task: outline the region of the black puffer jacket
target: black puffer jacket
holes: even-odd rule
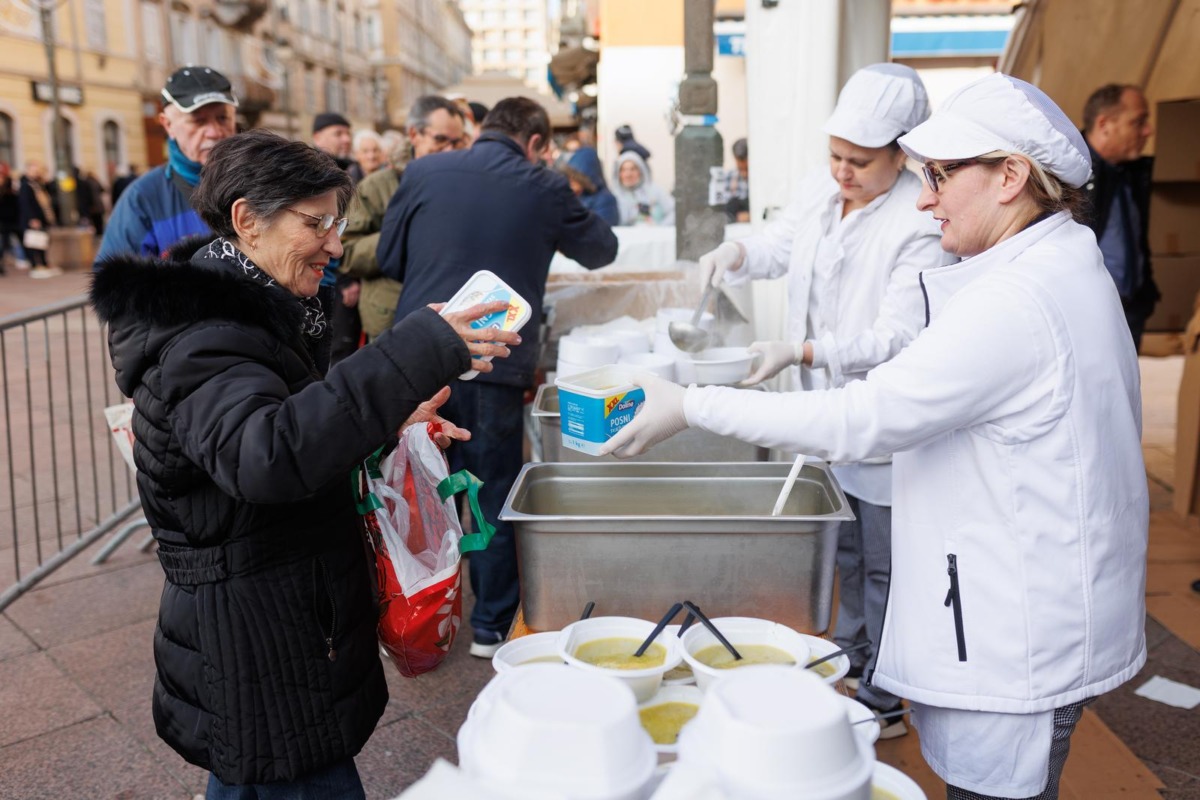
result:
[[[362,749],[388,699],[375,632],[377,617],[369,567],[351,494],[351,467],[390,437],[420,403],[469,367],[469,351],[449,326],[429,309],[412,315],[320,378],[301,333],[302,307],[285,289],[254,284],[233,264],[213,258],[160,262],[129,258],[109,261],[94,275],[91,299],[101,319],[109,323],[109,344],[119,389],[134,399],[137,479],[143,509],[157,539],[166,578],[154,644],[157,673],[152,707],[159,735],[186,759],[231,784],[295,780]]]

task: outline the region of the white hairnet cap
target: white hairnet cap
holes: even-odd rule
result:
[[[1071,187],[1081,187],[1087,180],[1091,171],[1091,158],[1083,136],[1054,102],[1038,88],[1022,80],[998,72],[971,83],[951,95],[931,117],[899,140],[899,144],[909,156],[920,161],[967,159],[998,150],[1022,154],[1037,162],[1041,167]]]
[[[824,132],[863,147],[881,147],[887,145],[925,120],[930,115],[926,90],[916,71],[906,66],[889,63],[868,65],[854,73],[842,89],[835,109],[823,128]]]

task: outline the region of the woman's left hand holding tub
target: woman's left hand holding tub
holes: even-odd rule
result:
[[[471,328],[472,321],[510,308],[504,300],[477,305],[447,314],[443,318],[466,343],[472,358],[471,369],[481,372],[490,372],[493,366],[482,358],[489,356],[507,358],[511,351],[506,345],[516,346],[522,342],[521,337],[515,332],[492,327],[482,328]],[[445,304],[430,304],[430,308],[440,313]]]

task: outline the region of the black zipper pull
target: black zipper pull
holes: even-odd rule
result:
[[[950,583],[944,604],[945,607],[950,607],[954,600],[955,586],[957,582],[956,577],[957,570],[956,565],[956,555],[948,553],[947,558],[948,562],[947,573],[950,579]]]
[[[333,642],[332,638],[326,638],[325,641],[327,645],[328,651],[327,656],[328,660],[332,661],[336,661],[337,657],[337,651],[333,646]]]

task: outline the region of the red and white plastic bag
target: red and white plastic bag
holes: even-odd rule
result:
[[[495,530],[483,519],[478,503],[479,480],[465,470],[449,476],[446,460],[426,425],[413,425],[403,431],[396,449],[381,459],[378,452],[355,471],[355,486],[369,546],[374,550],[380,615],[378,630],[381,645],[401,673],[409,678],[434,669],[447,656],[461,622],[461,553],[485,548]],[[463,536],[455,504],[455,494],[466,490],[480,532]]]

